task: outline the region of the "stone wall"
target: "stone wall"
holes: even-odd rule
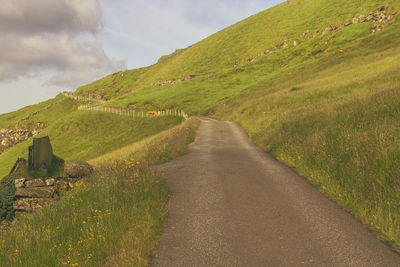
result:
[[[75,183],[79,180],[70,178],[49,178],[45,179],[39,178],[31,180],[25,178],[21,178],[14,181],[15,189],[16,189],[13,207],[16,215],[27,212],[32,212],[38,209],[46,206],[54,200],[59,198],[62,193],[69,190],[74,187]]]

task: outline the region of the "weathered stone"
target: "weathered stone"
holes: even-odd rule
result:
[[[82,177],[91,173],[92,171],[93,173],[93,167],[89,164],[86,162],[80,161],[82,162],[71,162],[65,165],[64,170],[67,175],[71,177]]]
[[[17,211],[33,211],[37,209],[41,208],[47,205],[48,204],[48,200],[35,198],[23,198],[25,199],[20,199],[16,200],[13,204],[13,209]]]
[[[16,179],[14,182],[15,188],[21,188],[25,187],[25,184],[26,178],[19,178],[21,179]]]
[[[358,19],[359,22],[365,22],[366,20],[366,16],[364,15],[360,15]]]
[[[10,145],[10,141],[6,138],[4,138],[1,143],[1,145],[8,147]]]
[[[25,187],[28,188],[37,187],[41,187],[46,186],[45,182],[40,178],[32,180],[30,180],[26,181],[25,183]]]
[[[49,178],[51,179],[47,179],[45,182],[46,186],[54,186],[55,182],[55,179],[53,178]]]
[[[29,147],[29,166],[32,170],[33,169],[37,170],[43,166],[43,165],[48,168],[52,166],[53,152],[49,137],[47,136],[46,136],[42,138],[33,138],[33,146]]]
[[[52,198],[56,192],[56,191],[54,187],[37,187],[35,188],[20,188],[16,189],[15,196],[17,198]]]

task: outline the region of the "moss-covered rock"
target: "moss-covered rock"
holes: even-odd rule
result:
[[[89,164],[88,163],[83,161],[78,161],[80,162],[71,162],[65,165],[64,170],[67,175],[74,178],[78,177],[82,177],[87,175],[91,173],[93,171],[93,167]]]

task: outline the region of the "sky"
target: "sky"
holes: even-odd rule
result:
[[[59,93],[66,90],[73,91],[78,87],[117,71],[153,65],[163,55],[169,54],[179,48],[185,48],[235,23],[286,0],[204,0],[200,1],[188,0],[29,0],[0,0],[0,114],[8,112],[55,97]]]

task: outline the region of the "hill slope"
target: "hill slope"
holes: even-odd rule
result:
[[[326,194],[337,201],[379,234],[384,239],[400,247],[400,208],[395,203],[399,203],[399,154],[400,88],[399,84],[400,26],[399,18],[400,1],[330,0],[315,1],[309,0],[292,0],[260,13],[234,25],[190,47],[161,58],[157,64],[141,70],[133,70],[108,76],[99,82],[79,88],[77,94],[104,89],[110,97],[106,105],[142,110],[152,109],[181,108],[193,114],[207,115],[220,119],[237,121],[242,124],[256,143],[306,177]],[[114,89],[131,87],[130,93],[112,94]],[[103,84],[113,84],[107,88]],[[117,75],[121,81],[115,81]]]
[[[46,126],[34,137],[39,137],[48,135],[50,137],[55,153],[67,161],[89,160],[161,132],[182,122],[182,118],[178,117],[140,118],[134,118],[101,112],[83,111],[78,110],[79,105],[88,101],[77,101],[60,95],[54,99],[28,107],[12,113],[5,114],[0,116],[0,125],[5,129],[8,127],[20,129],[40,123]],[[28,134],[28,138],[15,145],[10,148],[6,148],[0,155],[0,178],[4,177],[9,173],[17,158],[21,157],[28,158],[28,146],[32,145],[32,136]]]

